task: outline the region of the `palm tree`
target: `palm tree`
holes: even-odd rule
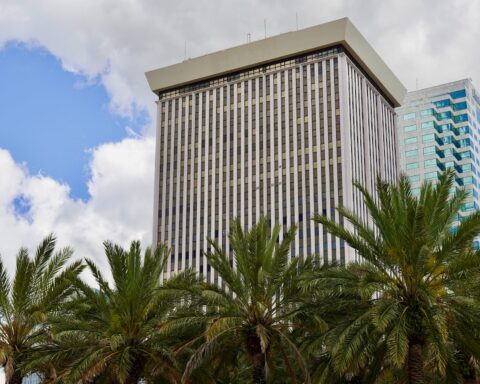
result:
[[[70,248],[64,248],[55,253],[56,238],[52,235],[48,235],[41,243],[36,250],[35,258],[31,259],[27,249],[21,248],[16,258],[16,268],[14,277],[11,281],[1,260],[0,261],[0,364],[4,368],[7,384],[20,384],[23,379],[22,365],[26,362],[35,348],[44,341],[48,334],[50,316],[55,315],[68,300],[74,292],[73,283],[77,278],[83,267],[80,261],[67,264],[73,252]]]
[[[71,308],[69,314],[65,314],[54,323],[56,335],[54,342],[44,352],[45,360],[58,367],[59,377],[67,383],[101,381],[123,384],[135,384],[142,380],[151,380],[158,378],[167,382],[178,382],[181,376],[176,363],[173,348],[181,339],[181,334],[177,332],[173,334],[159,331],[163,323],[189,300],[187,292],[195,285],[196,278],[192,272],[181,273],[162,284],[160,280],[170,253],[165,246],[160,246],[154,253],[148,248],[142,257],[140,242],[134,241],[127,250],[108,242],[103,243],[113,283],[108,282],[95,263],[90,260],[86,261],[99,289],[93,288],[84,283],[78,283],[81,294]]]
[[[349,294],[357,296],[363,303],[363,310],[352,311],[332,329],[325,338],[330,362],[327,366],[339,373],[368,371],[385,377],[406,372],[406,380],[412,384],[424,383],[428,375],[459,377],[456,358],[458,349],[478,359],[480,355],[480,342],[477,330],[480,325],[480,305],[465,289],[465,283],[478,275],[480,267],[480,253],[472,248],[472,243],[480,231],[480,213],[476,212],[457,221],[459,213],[468,195],[467,191],[456,189],[452,196],[455,174],[449,170],[440,177],[439,184],[423,183],[418,197],[414,196],[407,177],[402,175],[397,185],[377,180],[376,196],[357,183],[369,213],[369,220],[363,219],[344,207],[337,208],[339,212],[351,225],[351,230],[326,217],[317,215],[313,218],[333,235],[345,241],[360,257],[360,261],[320,271],[305,284],[307,288],[328,293],[333,296]]]
[[[289,253],[296,231],[294,227],[285,232],[280,242],[280,227],[277,223],[270,232],[268,221],[262,217],[259,222],[248,231],[244,231],[239,220],[234,220],[229,235],[229,242],[233,253],[228,255],[213,239],[208,240],[211,249],[205,253],[207,260],[221,280],[221,286],[206,283],[201,294],[207,309],[199,318],[207,322],[202,344],[191,357],[185,369],[183,377],[184,382],[198,366],[215,359],[223,359],[224,363],[233,361],[252,364],[251,377],[253,383],[266,383],[268,372],[272,367],[273,357],[279,357],[288,371],[292,384],[297,382],[295,368],[297,364],[302,368],[306,383],[310,382],[304,360],[291,337],[291,331],[299,326],[300,301],[299,277],[308,264],[298,259],[289,260]],[[291,361],[294,354],[296,362]]]

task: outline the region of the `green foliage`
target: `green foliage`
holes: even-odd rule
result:
[[[31,356],[49,337],[50,331],[50,319],[58,314],[69,301],[75,291],[74,284],[83,268],[81,261],[69,263],[73,251],[68,247],[55,252],[56,238],[52,235],[48,235],[39,245],[33,259],[29,255],[27,249],[22,248],[16,258],[16,267],[13,281],[9,277],[0,259],[0,363],[4,369],[7,383],[20,383],[23,375],[29,372],[27,367]]]
[[[163,245],[154,252],[147,248],[142,258],[140,242],[132,242],[128,250],[105,241],[104,246],[111,274],[111,283],[100,271],[96,264],[90,260],[86,261],[89,269],[94,276],[98,289],[93,288],[82,282],[78,282],[79,295],[67,311],[53,321],[55,336],[53,342],[42,351],[45,360],[57,367],[57,381],[59,377],[66,383],[87,382],[96,378],[100,380],[104,377],[110,383],[137,383],[140,379],[147,380],[157,377],[163,378],[168,382],[178,382],[181,373],[177,364],[173,347],[180,339],[181,333],[178,328],[169,332],[162,328],[163,323],[169,318],[182,310],[185,300],[188,300],[189,291],[196,279],[191,272],[185,272],[162,284],[161,279],[169,253]]]
[[[300,326],[301,312],[299,278],[304,270],[310,265],[311,260],[289,259],[289,251],[296,231],[294,227],[284,233],[280,242],[280,225],[275,225],[271,231],[266,218],[261,218],[258,224],[244,232],[239,220],[234,220],[229,236],[229,243],[233,254],[228,254],[214,241],[209,239],[210,250],[205,253],[207,259],[221,280],[221,285],[205,284],[201,293],[206,312],[197,319],[206,324],[202,343],[189,360],[183,375],[184,382],[197,367],[223,356],[226,360],[233,359],[251,365],[253,382],[264,382],[266,376],[273,377],[274,359],[280,356],[284,366],[289,367],[288,374],[294,383],[300,370],[307,384],[310,380],[306,364],[292,337],[292,330]]]
[[[472,242],[480,231],[480,213],[475,213],[461,220],[456,229],[452,230],[456,215],[467,196],[465,191],[457,190],[454,196],[450,195],[454,180],[454,172],[446,172],[436,186],[425,182],[418,198],[414,197],[407,178],[402,176],[397,186],[377,180],[377,198],[360,185],[356,185],[362,194],[369,212],[369,220],[364,220],[342,206],[337,211],[351,223],[352,229],[348,229],[323,216],[315,217],[329,232],[343,240],[355,250],[361,261],[317,272],[305,284],[306,289],[328,292],[326,297],[357,296],[359,301],[365,303],[364,307],[344,317],[324,335],[329,358],[321,372],[333,372],[338,375],[353,374],[380,377],[406,371],[410,382],[425,382],[427,370],[440,377],[459,376],[457,360],[458,348],[476,358],[480,356],[478,332],[472,332],[480,327],[480,304],[465,291],[465,281],[477,276],[480,268],[479,252],[472,249]]]

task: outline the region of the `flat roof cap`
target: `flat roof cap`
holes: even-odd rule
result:
[[[184,61],[170,66],[146,72],[146,76],[151,90],[155,93],[219,76],[312,51],[341,44],[352,55],[362,68],[396,107],[401,105],[406,93],[406,89],[348,18],[337,20],[297,31],[285,33]]]

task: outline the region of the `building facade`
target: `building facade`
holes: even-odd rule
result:
[[[402,107],[397,109],[398,115],[398,135],[400,167],[409,177],[415,192],[419,192],[419,187],[424,180],[435,181],[439,179],[440,174],[448,168],[453,168],[456,173],[456,187],[467,189],[470,193],[470,197],[461,209],[460,216],[467,215],[479,207],[480,156],[479,152],[480,124],[480,98],[470,79],[462,80],[408,93]]]
[[[396,117],[394,107],[399,105],[406,90],[349,21],[342,20],[248,44],[147,73],[151,88],[158,95],[154,230],[154,243],[166,243],[173,249],[167,271],[172,272],[192,267],[212,282],[217,281],[201,252],[207,248],[207,237],[214,239],[225,249],[229,249],[228,232],[232,218],[238,217],[246,227],[253,225],[262,215],[287,227],[296,224],[299,231],[291,252],[292,256],[318,254],[326,261],[346,262],[354,257],[353,252],[337,239],[333,238],[311,220],[313,213],[328,215],[341,222],[335,207],[344,205],[365,216],[366,211],[358,192],[352,186],[352,180],[358,180],[372,189],[377,175],[391,180],[397,177],[396,132]]]

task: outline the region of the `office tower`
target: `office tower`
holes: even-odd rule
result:
[[[354,257],[352,251],[311,221],[312,213],[325,214],[340,220],[334,207],[344,205],[365,216],[366,212],[359,194],[352,186],[352,180],[358,180],[372,190],[377,174],[390,181],[397,177],[396,148],[396,119],[394,107],[399,106],[405,94],[403,86],[347,18],[298,31],[291,32],[188,60],[178,64],[146,73],[150,87],[158,96],[154,224],[153,233],[154,243],[166,243],[173,248],[167,271],[177,271],[191,266],[211,281],[217,281],[201,252],[207,248],[207,236],[217,240],[225,250],[229,247],[227,235],[232,218],[238,217],[246,227],[253,225],[262,215],[287,227],[297,223],[298,233],[290,255],[318,254],[326,261],[346,262]]]
[[[403,106],[397,109],[398,117],[398,133],[400,168],[409,176],[414,188],[414,192],[418,192],[420,184],[425,180],[436,181],[441,173],[448,168],[453,168],[456,173],[456,187],[461,187],[470,191],[470,196],[467,202],[461,209],[461,216],[466,215],[478,208],[479,177],[480,167],[479,143],[480,127],[480,98],[470,79],[462,80],[407,93]]]

